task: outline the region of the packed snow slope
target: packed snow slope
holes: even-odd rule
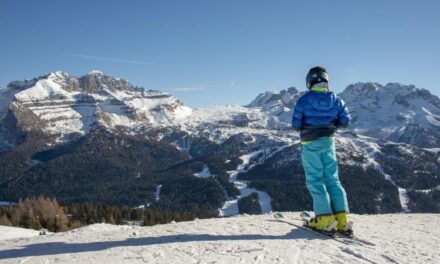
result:
[[[40,232],[35,230],[22,228],[5,226],[0,225],[0,231],[1,237],[0,235],[0,240],[8,240],[20,238],[31,237],[38,236]]]
[[[348,263],[440,263],[440,252],[438,248],[440,241],[440,228],[437,224],[440,220],[440,215],[426,214],[354,215],[356,233],[364,242],[348,241],[337,241],[297,227],[301,222],[296,219],[298,213],[286,213],[285,216],[291,220],[292,224],[275,221],[272,215],[248,216],[202,220],[146,227],[117,226],[105,224],[96,224],[68,232],[36,237],[0,241],[0,263],[7,263],[170,263]]]

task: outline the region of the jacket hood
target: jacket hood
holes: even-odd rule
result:
[[[336,102],[336,97],[334,93],[330,91],[324,92],[320,92],[310,91],[307,97],[308,102],[316,109],[319,110],[327,110],[332,109]]]

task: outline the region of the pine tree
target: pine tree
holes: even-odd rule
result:
[[[12,226],[12,224],[10,220],[7,216],[8,215],[4,214],[0,217],[0,225],[8,226]]]

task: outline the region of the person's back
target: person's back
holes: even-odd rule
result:
[[[315,213],[315,217],[308,225],[313,228],[330,231],[337,227],[338,232],[353,233],[347,223],[347,217],[349,210],[345,191],[339,181],[334,135],[337,128],[347,126],[350,121],[350,116],[342,99],[329,90],[328,79],[328,75],[325,69],[320,67],[315,67],[310,70],[306,79],[307,87],[309,91],[299,98],[295,106],[292,122],[292,126],[296,129],[300,131],[302,150],[302,161],[306,176],[306,185],[313,199],[313,208]]]
[[[321,81],[316,83],[311,84],[310,90],[301,97],[300,97],[295,106],[292,122],[293,127],[301,131],[301,141],[309,141],[324,137],[332,136],[338,127],[343,127],[347,126],[350,120],[350,116],[342,99],[329,90],[329,84],[325,81]]]

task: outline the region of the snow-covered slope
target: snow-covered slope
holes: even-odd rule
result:
[[[5,226],[0,225],[0,232],[1,236],[0,237],[0,241],[3,240],[8,240],[24,238],[31,237],[39,236],[40,232],[35,230],[22,228]]]
[[[202,135],[207,137],[211,140],[218,143],[223,142],[232,136],[241,133],[276,137],[278,132],[282,133],[287,128],[287,124],[279,121],[276,117],[258,108],[251,108],[235,105],[225,105],[223,106],[218,106],[205,108],[195,109],[191,116],[176,123],[180,129],[194,135]]]
[[[440,215],[420,214],[399,214],[395,215],[354,215],[355,233],[366,243],[351,241],[340,242],[310,232],[289,224],[275,221],[272,215],[250,216],[202,220],[146,227],[115,226],[106,224],[96,224],[68,232],[30,238],[0,241],[0,259],[2,263],[133,263],[345,263],[440,263],[440,253],[438,246],[440,239],[440,229],[437,224],[440,220]],[[286,213],[286,217],[296,224],[301,224],[297,213]]]

